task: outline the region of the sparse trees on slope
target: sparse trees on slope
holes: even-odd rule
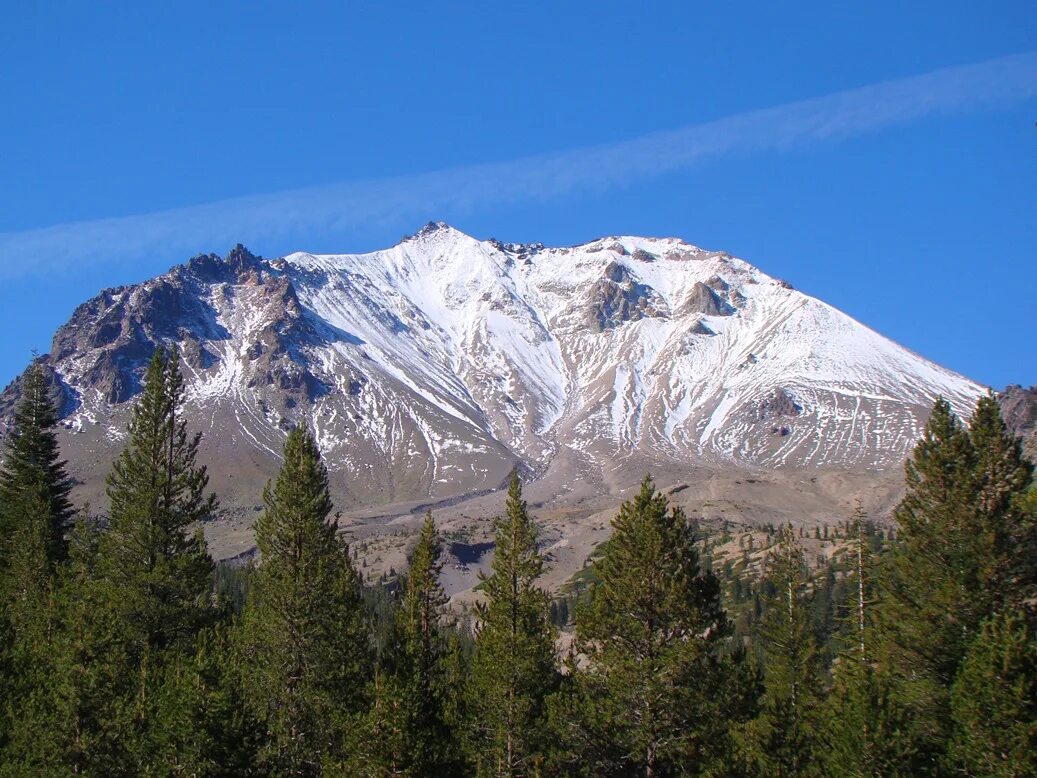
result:
[[[471,746],[480,774],[506,776],[530,774],[543,754],[543,725],[546,699],[556,681],[554,637],[555,631],[549,620],[549,599],[535,584],[543,569],[543,559],[537,547],[538,531],[526,508],[517,474],[513,474],[509,485],[505,514],[496,520],[495,552],[490,575],[482,581],[487,600],[480,611],[469,696],[471,715]]]
[[[594,761],[591,774],[626,775],[709,774],[730,751],[729,725],[743,717],[750,707],[753,689],[740,658],[729,653],[726,639],[730,631],[717,579],[711,573],[701,573],[694,532],[680,508],[668,510],[665,496],[655,493],[653,481],[646,476],[636,497],[621,506],[604,553],[593,565],[597,580],[590,603],[577,610],[578,648],[584,660],[578,674],[586,747]]]
[[[254,527],[262,560],[252,579],[237,643],[243,697],[251,714],[260,722],[264,734],[259,754],[261,770],[282,775],[319,775],[325,764],[344,758],[348,738],[366,707],[365,687],[370,677],[368,640],[361,599],[360,578],[351,561],[347,545],[328,516],[332,508],[327,473],[312,435],[304,429],[293,429],[284,444],[284,462],[276,480],[264,489],[265,511]]]

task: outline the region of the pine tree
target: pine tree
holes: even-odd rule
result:
[[[184,388],[176,354],[159,349],[149,365],[143,392],[132,413],[127,444],[107,481],[110,508],[106,531],[97,533],[86,521],[77,531],[76,553],[62,576],[57,599],[59,622],[49,645],[49,677],[37,690],[36,708],[30,716],[57,722],[58,734],[48,743],[30,744],[31,731],[26,730],[21,753],[25,760],[74,765],[78,771],[130,772],[145,775],[181,771],[182,753],[190,743],[205,743],[193,726],[173,729],[161,715],[171,675],[194,655],[199,634],[212,615],[208,601],[212,564],[199,531],[188,536],[190,526],[211,516],[216,498],[204,494],[207,483],[205,469],[195,464],[199,436],[189,438],[180,412]],[[194,720],[197,710],[180,711]]]
[[[480,609],[469,695],[471,714],[471,748],[480,774],[506,776],[529,774],[543,757],[544,747],[541,738],[546,698],[555,684],[555,630],[549,619],[549,596],[534,584],[543,571],[543,559],[538,549],[538,530],[528,513],[517,474],[513,474],[509,485],[505,515],[496,519],[495,552],[490,576],[481,579],[487,602]]]
[[[952,690],[952,715],[955,727],[950,749],[950,762],[955,773],[1012,778],[1037,774],[1037,635],[1021,611],[1006,611],[986,621],[966,656]]]
[[[778,543],[768,557],[765,575],[774,592],[767,605],[759,632],[759,638],[764,657],[765,689],[761,715],[748,729],[749,761],[761,775],[788,776],[808,775],[816,771],[814,752],[818,714],[822,696],[820,667],[816,644],[807,619],[806,589],[807,583],[806,566],[791,527],[780,530]]]
[[[361,597],[361,583],[345,541],[338,535],[335,521],[328,518],[332,509],[327,472],[312,434],[302,428],[291,430],[284,445],[284,461],[276,480],[264,489],[265,512],[256,522],[255,533],[262,560],[251,581],[237,644],[242,693],[250,714],[262,724],[264,735],[258,758],[262,771],[284,775],[318,775],[328,765],[346,759],[349,738],[359,726],[359,716],[367,707],[365,687],[371,676],[367,632]]]
[[[1018,442],[1007,432],[995,400],[990,396],[979,399],[970,430],[964,430],[945,401],[937,400],[923,436],[906,465],[907,492],[895,515],[900,527],[898,538],[881,576],[881,601],[876,611],[882,671],[895,683],[898,700],[908,708],[920,751],[928,753],[926,770],[938,773],[950,732],[949,693],[963,660],[983,621],[1008,603],[1017,602],[1026,585],[1027,552],[1017,546],[1025,534],[1026,518],[1017,506],[1033,470],[1022,458]]]
[[[1034,466],[1023,457],[1021,440],[1009,430],[1002,418],[999,405],[991,393],[978,400],[970,425],[969,434],[975,456],[976,493],[974,522],[972,529],[977,556],[987,564],[981,572],[983,588],[989,592],[991,609],[1007,603],[1017,604],[1033,599],[1037,592],[1037,577],[1034,573],[1032,542],[1037,540],[1020,501],[1031,482]]]
[[[426,516],[410,562],[402,604],[396,612],[392,644],[379,670],[370,722],[369,753],[365,754],[358,773],[419,776],[443,776],[462,774],[459,745],[448,718],[447,685],[448,637],[441,622],[447,599],[440,584],[442,542],[430,512]]]
[[[21,380],[21,396],[14,415],[13,426],[6,440],[3,468],[0,472],[0,697],[6,703],[0,711],[0,749],[4,746],[26,700],[40,680],[46,657],[45,643],[54,623],[53,601],[57,566],[68,556],[65,537],[73,512],[69,497],[71,481],[60,458],[55,431],[58,416],[48,395],[40,361],[34,360]]]
[[[833,672],[833,687],[825,703],[819,757],[826,774],[872,778],[915,775],[923,766],[915,761],[916,754],[911,739],[906,736],[908,728],[907,712],[897,703],[888,680],[876,672],[875,659],[873,607],[875,603],[875,562],[872,545],[865,531],[865,513],[860,501],[849,529],[852,539],[850,554],[852,569],[850,576],[849,631],[847,648],[837,660]]]
[[[926,754],[927,769],[935,770],[947,735],[948,692],[958,667],[985,607],[980,570],[972,550],[974,538],[975,452],[968,435],[945,400],[937,399],[922,437],[905,466],[906,494],[894,514],[899,526],[898,540],[885,561],[879,581],[880,601],[875,609],[879,660],[885,673],[895,685],[897,697],[910,711],[918,750]]]
[[[110,505],[107,531],[102,535],[98,550],[97,575],[136,634],[132,651],[136,666],[142,672],[167,649],[194,650],[195,637],[209,616],[208,597],[213,567],[200,528],[191,533],[191,528],[212,517],[216,507],[216,496],[206,493],[208,478],[205,467],[195,464],[201,433],[189,437],[181,410],[185,391],[177,352],[158,349],[149,365],[143,391],[130,419],[128,443],[115,462],[106,483]]]
[[[587,721],[583,722],[583,757],[593,759],[594,774],[641,775],[708,774],[730,751],[728,726],[746,716],[753,697],[742,657],[729,651],[730,626],[721,604],[720,584],[711,573],[701,573],[694,531],[680,508],[668,510],[665,496],[655,493],[653,481],[646,476],[636,497],[621,506],[603,555],[592,565],[596,582],[589,605],[578,606],[576,622],[578,648],[585,660],[577,675]]]
[[[57,425],[57,412],[49,396],[41,363],[37,358],[22,377],[20,402],[16,406],[12,428],[5,442],[4,465],[0,472],[0,576],[6,568],[10,553],[20,545],[15,537],[26,520],[20,504],[23,499],[43,500],[45,506],[39,517],[45,524],[33,532],[44,532],[46,556],[51,569],[68,555],[65,534],[70,527],[74,511],[69,496],[72,484],[60,455],[55,429]]]

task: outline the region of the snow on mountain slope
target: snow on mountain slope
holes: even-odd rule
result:
[[[271,474],[285,429],[295,422],[314,428],[340,492],[353,504],[448,496],[496,486],[517,462],[543,474],[564,454],[599,469],[621,460],[772,467],[885,468],[898,465],[917,438],[934,396],[943,395],[964,415],[984,388],[895,344],[823,302],[803,294],[739,259],[670,239],[612,237],[568,249],[479,241],[443,224],[431,224],[392,248],[364,255],[293,254],[276,260],[257,259],[239,246],[225,259],[205,255],[141,285],[107,291],[85,304],[56,335],[50,361],[68,396],[66,426],[81,435],[82,457],[98,457],[117,443],[127,402],[139,388],[141,368],[157,342],[178,343],[185,356],[192,421],[204,431],[216,474]]]
[[[939,392],[965,412],[982,388],[903,349],[827,305],[791,289],[738,259],[702,251],[680,241],[619,237],[569,249],[503,245],[477,241],[448,227],[438,225],[387,251],[364,255],[289,255],[282,263],[306,306],[336,327],[364,335],[374,362],[387,371],[421,377],[416,386],[432,392],[445,411],[467,417],[533,463],[543,462],[559,444],[625,453],[642,448],[679,457],[729,458],[766,465],[886,465],[898,462],[917,437],[921,417]],[[792,401],[775,434],[765,406],[777,391]]]

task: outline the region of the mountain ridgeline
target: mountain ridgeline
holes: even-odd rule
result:
[[[82,484],[100,483],[99,463],[108,462],[122,444],[131,400],[139,394],[147,361],[159,346],[177,347],[185,364],[185,414],[204,437],[200,452],[226,505],[255,504],[253,485],[273,476],[288,429],[304,421],[312,428],[329,468],[336,504],[351,507],[450,499],[498,488],[515,467],[553,484],[563,496],[576,480],[606,492],[634,486],[644,472],[818,470],[895,471],[918,438],[934,397],[945,396],[957,413],[966,415],[984,388],[893,343],[822,302],[726,253],[703,250],[678,239],[614,237],[564,249],[477,239],[435,222],[389,249],[361,255],[292,254],[275,260],[256,257],[239,244],[225,257],[202,255],[142,284],[107,290],[83,304],[57,332],[44,363],[62,418],[62,441],[74,475]],[[18,395],[17,381],[0,397],[0,414],[8,416]]]

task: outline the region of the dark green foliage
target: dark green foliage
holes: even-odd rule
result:
[[[101,536],[96,567],[99,583],[109,588],[111,599],[133,633],[132,656],[144,667],[146,653],[174,648],[193,650],[195,636],[209,616],[208,597],[213,566],[200,529],[190,529],[211,517],[216,505],[215,495],[206,494],[208,479],[205,468],[195,463],[200,434],[189,436],[181,411],[184,390],[177,352],[158,350],[149,365],[143,393],[134,409],[129,426],[129,442],[114,464],[106,485],[110,506],[107,531]]]
[[[862,507],[859,503],[851,528],[853,541],[849,549],[849,563],[846,581],[847,600],[843,622],[844,633],[843,652],[833,672],[833,685],[824,707],[817,755],[824,774],[879,778],[884,776],[915,775],[924,769],[924,763],[910,736],[908,713],[898,701],[888,680],[877,672],[874,661],[875,637],[873,611],[877,594],[875,586],[875,530],[866,523]]]
[[[940,744],[947,735],[948,692],[959,664],[987,607],[987,593],[981,586],[986,561],[976,557],[974,542],[985,538],[976,535],[972,504],[975,493],[975,452],[970,439],[945,401],[937,401],[924,433],[905,467],[907,492],[895,515],[900,526],[899,539],[884,567],[881,582],[881,601],[876,611],[881,665],[890,669],[898,688],[897,695],[912,713],[919,750],[929,752],[929,763],[936,764]]]
[[[329,516],[332,506],[328,492],[327,473],[312,435],[301,428],[290,431],[284,447],[284,461],[276,481],[264,489],[265,511],[254,527],[262,560],[252,577],[238,639],[237,651],[242,692],[249,714],[261,724],[263,735],[258,757],[262,771],[283,775],[316,775],[325,765],[346,758],[349,735],[366,707],[365,687],[371,676],[367,632],[361,598],[360,579],[351,561],[348,547]]]
[[[430,512],[426,518],[413,553],[401,604],[397,611],[391,644],[382,659],[376,680],[373,705],[367,721],[368,733],[357,763],[357,772],[372,775],[446,776],[463,774],[460,744],[449,719],[448,654],[450,649],[447,632],[441,624],[447,599],[438,581],[441,568],[442,543]]]
[[[876,610],[879,635],[879,661],[895,686],[898,699],[910,711],[919,750],[927,753],[928,770],[938,771],[951,727],[949,694],[962,662],[985,619],[1005,604],[1018,601],[1026,586],[1026,559],[1033,552],[1017,545],[1025,536],[1025,513],[1019,510],[1019,498],[1029,481],[1032,468],[1022,459],[1019,444],[1007,431],[992,396],[979,399],[970,430],[964,430],[945,401],[937,400],[923,436],[906,466],[907,493],[895,515],[900,526],[898,538],[881,576],[881,600]]]
[[[70,765],[80,772],[150,774],[204,770],[201,753],[214,751],[204,734],[205,699],[213,692],[199,676],[189,685],[182,680],[193,668],[200,632],[213,616],[208,603],[212,565],[200,535],[187,536],[189,526],[209,516],[216,502],[205,495],[206,471],[194,463],[199,438],[189,438],[179,414],[184,389],[176,355],[158,351],[149,366],[145,388],[131,418],[128,444],[115,464],[107,485],[111,506],[107,529],[100,533],[93,522],[84,518],[73,534],[71,559],[63,567],[52,603],[40,675],[12,736],[11,760],[26,769],[45,771],[56,765]]]
[[[368,623],[369,637],[375,658],[378,662],[387,661],[397,643],[396,625],[399,602],[401,595],[400,580],[389,583],[378,583],[362,588],[362,599]]]
[[[45,643],[53,625],[54,576],[58,565],[68,556],[65,538],[73,513],[69,497],[71,481],[60,458],[55,431],[58,416],[49,397],[40,362],[35,359],[22,378],[21,395],[5,445],[0,480],[0,698],[6,703],[0,710],[0,749],[4,746],[17,715],[15,711],[35,689],[39,670],[46,655]]]
[[[965,775],[1022,776],[1037,772],[1037,652],[1033,605],[1037,596],[1037,486],[992,397],[981,399],[967,431],[940,400],[907,467],[899,533],[877,531],[859,515],[816,532],[833,554],[808,570],[791,527],[769,527],[764,578],[759,579],[751,536],[741,538],[739,556],[726,559],[718,548],[739,530],[726,521],[703,540],[680,510],[669,508],[648,477],[614,520],[612,536],[553,601],[535,585],[545,566],[517,476],[511,479],[505,515],[495,520],[496,552],[475,627],[449,607],[439,581],[443,543],[429,514],[405,572],[365,590],[331,515],[327,474],[312,435],[295,429],[286,440],[282,471],[264,490],[265,511],[255,526],[261,563],[212,566],[197,528],[216,507],[179,412],[183,389],[175,353],[157,353],[130,425],[130,438],[108,481],[111,512],[106,522],[82,512],[69,533],[68,479],[60,462],[39,365],[29,370],[0,482],[1,693],[0,775],[549,775],[870,776]],[[556,625],[569,647],[558,671]],[[710,572],[713,547],[724,585]]]
[[[79,520],[70,537],[70,560],[62,567],[55,605],[56,627],[45,641],[33,685],[33,694],[21,703],[14,724],[11,744],[4,756],[12,774],[56,774],[63,768],[86,774],[132,771],[134,763],[132,752],[140,743],[140,731],[134,709],[135,691],[138,678],[128,651],[130,643],[126,622],[120,618],[106,590],[96,584],[95,569],[99,533],[94,523],[85,518]]]
[[[1037,634],[1022,612],[1008,611],[988,619],[970,648],[952,689],[952,715],[954,724],[949,763],[956,771],[970,775],[1017,777],[1037,774]]]
[[[1033,465],[1023,457],[1021,441],[1008,430],[1001,416],[997,401],[991,394],[979,399],[968,431],[974,449],[976,488],[974,530],[983,534],[977,552],[985,557],[986,565],[981,570],[984,587],[989,590],[995,606],[1033,601],[1037,593],[1037,566],[1034,562],[1033,544],[1037,541],[1032,515],[1028,516],[1022,501],[1033,474]]]
[[[730,627],[721,604],[719,581],[710,573],[701,574],[694,532],[680,508],[668,510],[665,496],[656,494],[651,478],[645,477],[638,495],[620,508],[607,549],[594,565],[597,581],[589,605],[578,608],[576,623],[579,650],[584,659],[576,673],[579,699],[574,713],[583,717],[572,736],[576,753],[590,762],[590,773],[624,775],[706,774],[719,768],[725,756],[730,756],[729,723],[748,717],[755,689],[740,654],[727,650]]]
[[[780,531],[778,544],[770,551],[765,575],[772,591],[759,632],[759,645],[763,653],[765,672],[765,692],[760,716],[747,726],[742,736],[742,744],[748,769],[759,775],[788,776],[805,775],[817,772],[814,757],[819,710],[823,695],[820,659],[808,618],[806,591],[808,579],[806,566],[790,526]]]
[[[1016,552],[1009,558],[1008,583],[1009,589],[1017,592],[1017,601],[1037,602],[1037,555],[1031,551],[1037,547],[1037,479],[1033,480],[1026,491],[1016,496],[1015,507],[1017,514],[1017,522],[1011,531],[1009,544]]]
[[[27,530],[31,536],[42,536],[45,542],[45,556],[51,568],[67,556],[65,534],[70,527],[74,511],[69,499],[71,481],[61,460],[56,437],[57,412],[49,396],[41,364],[35,359],[22,378],[21,397],[14,414],[12,429],[5,440],[4,464],[0,472],[0,576],[7,569],[11,553],[19,548],[20,542],[18,535],[30,522],[39,521],[43,525]],[[30,507],[34,508],[34,518],[26,517],[25,510]]]
[[[254,567],[252,564],[241,564],[234,562],[223,561],[215,565],[212,585],[215,604],[225,617],[240,616],[244,608]]]
[[[926,769],[926,755],[918,751],[911,733],[910,713],[897,700],[892,686],[869,665],[849,661],[836,668],[832,690],[823,709],[824,728],[815,751],[822,774],[866,778],[907,777],[921,774]]]
[[[543,560],[537,545],[538,531],[522,499],[521,483],[513,473],[509,486],[505,515],[496,519],[495,550],[491,574],[482,580],[487,602],[480,609],[469,694],[470,718],[469,747],[481,774],[503,776],[530,774],[543,757],[545,700],[556,683],[554,630],[549,620],[549,597],[534,584],[543,570]]]

